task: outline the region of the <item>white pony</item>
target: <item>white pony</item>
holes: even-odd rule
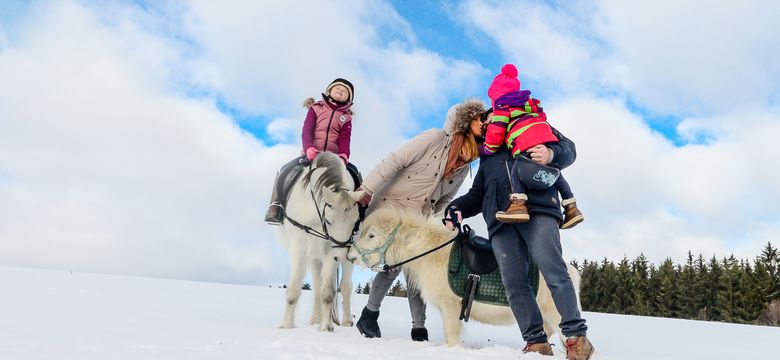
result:
[[[382,256],[387,265],[396,264],[432,249],[450,240],[457,235],[457,230],[449,230],[441,224],[440,219],[427,218],[420,215],[383,208],[368,215],[361,226],[360,237],[356,241],[349,253],[348,258],[353,261],[361,259],[362,266],[374,269],[381,263]],[[453,346],[459,343],[462,324],[459,318],[462,300],[450,288],[448,282],[448,263],[451,244],[422,258],[410,262],[402,266],[403,271],[421,292],[422,296],[427,303],[434,305],[440,310],[444,323],[446,345]],[[497,325],[507,325],[516,323],[510,307],[494,305],[473,301],[470,318],[480,322]],[[537,299],[544,321],[545,332],[550,336],[557,331],[561,318],[555,306],[550,291],[540,275]],[[579,289],[580,279],[578,271],[572,265],[568,265],[568,271],[577,293],[577,305],[581,308],[579,300]],[[381,249],[386,246],[386,252],[382,253]],[[394,238],[391,233],[397,228]],[[360,251],[367,255],[362,257]],[[560,335],[563,344],[565,339]]]
[[[354,182],[339,156],[329,152],[324,152],[317,156],[310,166],[306,168],[291,189],[285,212],[285,221],[279,228],[278,237],[289,253],[291,271],[286,294],[286,308],[280,328],[293,328],[295,324],[294,317],[295,309],[301,293],[302,282],[306,272],[307,262],[310,267],[315,298],[310,324],[319,324],[320,331],[333,331],[333,325],[331,313],[336,295],[335,282],[335,271],[341,262],[343,273],[340,289],[343,299],[343,317],[342,326],[352,326],[352,319],[350,307],[350,298],[352,291],[352,275],[353,265],[346,260],[347,247],[351,239],[353,229],[359,217],[357,201],[363,193],[354,191]]]

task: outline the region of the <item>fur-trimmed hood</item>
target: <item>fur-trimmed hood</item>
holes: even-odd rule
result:
[[[487,110],[485,103],[480,100],[475,98],[471,98],[453,106],[449,109],[446,118],[443,129],[448,134],[459,133],[468,133],[470,124],[473,119],[483,113]]]

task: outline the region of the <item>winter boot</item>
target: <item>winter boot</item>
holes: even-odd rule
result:
[[[265,216],[265,222],[271,225],[281,225],[283,221],[284,215],[284,209],[280,203],[274,202],[269,207]]]
[[[594,348],[586,336],[573,336],[566,339],[565,345],[567,353],[566,360],[588,360],[594,352]]]
[[[561,225],[560,229],[569,229],[575,226],[583,221],[584,219],[583,215],[577,207],[575,198],[568,199],[563,199],[562,203],[564,210],[564,219]]]
[[[377,320],[379,315],[379,311],[372,311],[364,307],[360,317],[356,324],[357,328],[362,335],[368,338],[381,338],[381,332]]]
[[[503,223],[521,223],[528,222],[530,218],[527,206],[526,207],[527,195],[523,193],[515,193],[510,195],[510,205],[506,211],[500,211],[496,213],[496,219]]]
[[[429,341],[427,329],[423,327],[424,328],[412,328],[411,333],[411,337],[413,341]]]
[[[538,353],[542,355],[549,356],[553,356],[552,348],[549,342],[544,342],[542,343],[527,343],[523,350],[522,349],[523,353]]]

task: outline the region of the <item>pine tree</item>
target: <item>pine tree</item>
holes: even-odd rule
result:
[[[620,314],[629,314],[633,309],[633,299],[632,295],[633,291],[632,286],[632,274],[628,259],[625,257],[620,261],[616,270],[616,282],[614,291],[612,295],[611,307],[609,312]]]
[[[706,301],[707,313],[706,319],[712,321],[723,321],[722,309],[717,304],[718,295],[720,292],[721,282],[720,280],[723,275],[724,271],[717,258],[714,256],[709,260],[708,269],[709,269],[707,283],[707,288],[704,290],[707,295]]]
[[[693,319],[698,315],[699,308],[696,300],[697,295],[700,290],[698,286],[692,253],[689,250],[686,263],[679,272],[679,294],[682,301],[679,302],[680,318]]]
[[[581,274],[581,286],[580,299],[583,310],[590,311],[597,311],[596,307],[599,295],[597,287],[598,277],[598,264],[587,260],[583,260]]]
[[[656,290],[654,300],[655,315],[662,317],[677,317],[678,313],[677,304],[677,299],[678,295],[676,277],[674,265],[671,258],[666,258],[659,268],[657,273]]]
[[[359,282],[355,290],[355,294],[362,294],[363,290],[362,288],[362,284],[360,283]]]
[[[780,299],[780,253],[778,253],[778,249],[773,247],[769,241],[759,257],[760,261],[764,264],[771,280],[771,284],[769,284],[765,294],[769,301],[777,299]]]
[[[699,254],[698,258],[694,261],[695,273],[694,288],[696,292],[692,301],[696,305],[697,311],[694,318],[700,320],[710,320],[709,316],[710,306],[709,308],[710,296],[707,290],[710,288],[709,279],[709,268],[702,254]]]
[[[723,271],[719,280],[719,290],[716,295],[716,306],[720,312],[721,317],[720,321],[733,322],[739,321],[738,311],[739,295],[738,276],[739,270],[737,265],[737,261],[733,255],[722,260]]]
[[[650,315],[649,299],[651,299],[649,292],[649,281],[648,262],[644,254],[640,254],[631,264],[632,276],[632,283],[631,287],[632,291],[632,307],[629,312],[629,314],[643,315]]]
[[[363,288],[363,294],[370,294],[371,284],[372,283],[367,281],[364,287]]]
[[[395,284],[392,286],[387,295],[391,296],[404,297],[406,296],[406,290],[404,286],[400,281],[401,280],[397,280]]]

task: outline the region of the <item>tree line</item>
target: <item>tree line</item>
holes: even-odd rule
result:
[[[625,257],[616,263],[606,259],[599,262],[584,260],[579,265],[575,260],[571,263],[581,271],[581,301],[583,310],[598,312],[751,324],[780,326],[780,253],[769,242],[754,260],[736,259],[733,255],[719,259],[714,256],[706,260],[700,253],[696,258],[689,252],[685,264],[675,264],[669,257],[658,266],[649,263],[642,253],[631,262]]]
[[[780,253],[769,242],[754,260],[736,259],[733,255],[719,259],[714,256],[706,260],[701,254],[694,257],[690,251],[684,264],[676,264],[668,257],[659,266],[649,263],[643,253],[630,262],[626,257],[616,263],[605,258],[601,261],[583,260],[580,265],[576,260],[571,263],[581,272],[581,301],[583,310],[609,313],[765,325],[780,326]],[[406,296],[405,284],[397,280],[388,292],[389,296]],[[371,286],[369,282],[357,284],[355,294],[369,294]]]

